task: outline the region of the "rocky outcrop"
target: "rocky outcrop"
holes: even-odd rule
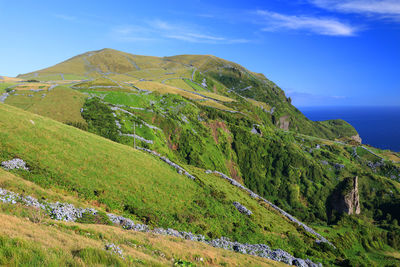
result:
[[[20,169],[29,171],[28,167],[26,167],[26,163],[21,159],[17,158],[7,161],[5,161],[1,163],[1,167],[5,169],[6,170]]]
[[[358,134],[350,137],[350,138],[356,142],[360,144],[362,143],[362,139],[361,138]]]
[[[109,243],[111,244],[106,244],[105,246],[105,250],[110,252],[111,253],[120,257],[123,259],[125,258],[123,252],[123,250],[118,246],[113,243]]]
[[[359,196],[358,189],[358,177],[356,176],[352,178],[346,178],[339,186],[338,190],[333,194],[335,194],[332,200],[332,203],[335,210],[341,213],[345,213],[349,215],[356,214],[360,214],[361,212]]]
[[[289,120],[289,116],[283,116],[279,118],[279,128],[287,131],[288,130],[289,130],[290,121]]]
[[[358,189],[358,178],[357,176],[353,178],[353,187],[351,191],[347,194],[344,197],[345,208],[345,212],[348,214],[360,214],[361,211],[360,206],[359,196]]]
[[[252,212],[245,207],[245,206],[238,202],[233,202],[233,204],[237,209],[240,213],[245,214],[249,216],[252,215]]]

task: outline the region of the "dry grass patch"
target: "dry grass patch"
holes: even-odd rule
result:
[[[31,90],[38,90],[42,89],[43,90],[47,90],[51,85],[52,84],[44,83],[40,83],[35,82],[31,83],[25,83],[19,84],[11,89],[18,91]]]
[[[114,243],[122,248],[125,258],[126,265],[130,264],[129,259],[139,259],[147,265],[170,266],[173,259],[184,259],[187,261],[195,262],[199,265],[218,266],[223,263],[227,266],[285,266],[285,264],[254,256],[240,254],[220,249],[214,248],[205,244],[157,234],[127,231],[117,227],[97,225],[85,225],[73,223],[58,222],[54,223],[50,220],[46,220],[41,223],[33,223],[26,219],[4,214],[0,214],[0,219],[3,223],[0,229],[0,236],[6,236],[9,238],[17,238],[31,242],[37,246],[46,249],[60,249],[73,258],[73,252],[88,248],[103,250],[106,243]]]
[[[234,99],[221,95],[215,93],[209,92],[202,92],[200,93],[208,97],[224,102],[231,102],[235,101]]]
[[[198,95],[187,92],[174,87],[163,84],[157,82],[147,81],[141,81],[143,82],[138,82],[134,85],[140,89],[146,90],[160,92],[158,93],[165,94],[169,93],[173,94],[177,94],[190,99],[204,99],[204,98]]]
[[[204,101],[201,101],[197,102],[201,105],[217,108],[223,110],[234,111],[233,109],[222,104],[212,100],[208,100],[208,99]]]
[[[23,80],[22,79],[13,77],[1,76],[2,78],[1,80],[0,78],[0,82],[13,83],[23,82]]]
[[[266,110],[270,111],[271,107],[266,103],[255,100],[250,98],[247,98],[245,99],[254,105],[261,108],[261,107]]]

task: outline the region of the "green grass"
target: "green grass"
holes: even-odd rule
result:
[[[7,88],[15,84],[10,83],[0,82],[0,94],[4,93]]]
[[[88,90],[86,91],[82,91],[88,93],[97,95],[98,96],[104,96],[103,100],[111,104],[124,105],[135,107],[146,107],[149,105],[149,101],[154,100],[156,100],[156,97],[152,94],[140,94],[136,93],[116,92],[104,92],[92,91]]]
[[[40,221],[27,221],[23,214],[16,213],[12,215],[3,214],[4,206],[12,206],[16,209],[24,209],[34,213],[34,209],[25,207],[21,205],[7,205],[0,203],[0,217],[2,224],[0,231],[0,265],[5,266],[171,266],[171,262],[176,262],[178,258],[183,262],[194,262],[203,265],[199,260],[200,256],[206,264],[215,264],[223,260],[232,266],[244,265],[251,266],[284,266],[284,264],[253,256],[239,254],[232,252],[214,248],[198,242],[191,242],[171,237],[125,230],[120,228],[101,225],[58,222],[48,219]],[[114,243],[123,250],[124,259],[109,251],[105,250],[105,244]]]
[[[182,79],[170,79],[165,81],[165,84],[182,89],[186,90],[193,91],[193,88],[187,83]]]
[[[184,81],[196,91],[206,91],[203,87],[195,83],[188,79],[184,79]]]
[[[85,123],[80,113],[80,109],[82,108],[86,96],[79,92],[63,86],[59,86],[50,91],[45,90],[40,92],[24,91],[18,91],[6,99],[5,103],[38,114],[63,122],[75,122]]]
[[[1,128],[0,139],[2,160],[9,159],[17,156],[26,160],[31,168],[31,172],[18,172],[24,177],[43,187],[64,191],[70,195],[77,195],[81,199],[88,201],[95,201],[115,212],[122,213],[152,225],[175,228],[204,234],[210,237],[228,236],[236,240],[250,242],[261,242],[294,251],[288,239],[282,237],[286,232],[290,232],[301,240],[307,240],[295,226],[289,223],[279,215],[262,207],[244,193],[232,187],[220,178],[204,174],[202,170],[194,171],[202,182],[195,182],[181,175],[161,161],[147,154],[39,116],[33,115],[7,105],[0,105],[0,124]],[[251,217],[241,215],[232,205],[233,200],[239,200],[253,210],[255,215]]]

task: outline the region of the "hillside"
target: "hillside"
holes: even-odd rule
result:
[[[1,188],[54,202],[63,201],[82,207],[93,207],[103,212],[118,214],[153,228],[162,227],[199,234],[210,240],[226,237],[241,243],[265,244],[274,249],[282,249],[296,257],[328,265],[351,266],[395,266],[399,264],[400,230],[398,225],[400,196],[400,156],[395,153],[361,145],[356,129],[343,120],[312,122],[293,106],[280,88],[262,74],[254,73],[239,65],[213,56],[187,55],[160,58],[134,55],[110,49],[83,53],[52,67],[19,76],[19,80],[8,80],[0,94],[5,104],[0,104],[0,162],[18,158],[27,162],[30,171],[14,170],[10,172],[17,177],[0,183]],[[121,231],[111,227],[78,225],[98,231]],[[184,259],[195,263],[195,254],[177,254]],[[9,216],[21,217],[8,206],[2,210]],[[196,264],[221,264],[220,255],[215,260]],[[245,259],[241,258],[227,265],[244,265]],[[25,187],[26,180],[33,182],[35,191]],[[246,258],[257,267],[259,258]],[[316,230],[322,237],[310,231],[301,222]],[[247,209],[239,213],[236,202]],[[7,177],[10,173],[1,170],[0,177]],[[167,242],[160,236],[154,242]],[[327,237],[327,242],[316,241]],[[202,247],[203,254],[209,248]]]
[[[296,109],[278,86],[261,74],[254,73],[235,63],[213,56],[191,55],[185,55],[161,58],[157,57],[134,55],[111,49],[103,49],[96,51],[88,52],[74,57],[49,68],[18,76],[20,78],[44,81],[58,81],[62,83],[86,79],[92,80],[76,86],[80,88],[103,89],[107,88],[124,89],[128,90],[133,88],[147,90],[156,87],[156,91],[163,93],[175,93],[189,98],[193,97],[200,100],[207,99],[206,104],[222,109],[230,109],[223,106],[226,101],[220,99],[217,95],[227,96],[238,101],[247,98],[251,101],[255,100],[265,103],[271,108],[265,112],[270,112],[272,123],[283,129],[291,129],[305,134],[328,138],[354,137],[358,133],[349,125],[344,125],[343,130],[339,132],[328,124],[321,124],[310,121]]]

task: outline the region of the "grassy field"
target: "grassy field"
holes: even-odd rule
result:
[[[205,89],[199,85],[195,83],[188,79],[184,79],[184,81],[196,91],[198,91],[203,92],[207,90]]]
[[[157,100],[154,94],[142,94],[138,93],[116,92],[102,92],[87,90],[88,91],[83,91],[90,94],[94,94],[103,98],[103,100],[109,103],[119,105],[125,105],[135,107],[141,107],[143,108],[148,106],[149,105],[149,101],[153,100]]]
[[[35,82],[33,83],[25,83],[19,84],[13,87],[12,89],[18,91],[36,90],[47,90],[51,85],[47,83],[39,83]]]
[[[98,78],[93,80],[84,82],[76,85],[75,86],[79,88],[88,88],[94,86],[114,86],[118,87],[120,85],[115,82],[109,79],[103,78]]]
[[[0,83],[0,94],[4,93],[7,88],[13,85],[13,83],[1,82]]]
[[[182,79],[169,79],[171,80],[167,80],[164,82],[167,86],[168,85],[182,89],[192,91],[194,90],[191,86]]]
[[[140,89],[147,90],[155,92],[158,92],[162,94],[170,93],[173,94],[177,94],[190,99],[204,99],[204,98],[198,95],[194,94],[163,84],[155,82],[147,81],[141,81],[143,82],[138,82],[134,85]]]
[[[210,92],[201,92],[201,94],[206,96],[210,98],[211,98],[224,102],[231,102],[235,101],[235,100],[229,97],[228,97],[218,94]]]
[[[174,262],[180,259],[200,265],[217,266],[221,264],[229,266],[235,266],[245,264],[249,266],[284,266],[284,264],[252,256],[239,254],[224,250],[211,247],[203,244],[160,235],[123,230],[117,227],[98,225],[59,222],[51,220],[45,213],[39,214],[37,210],[19,205],[0,204],[0,219],[3,223],[0,232],[0,265],[16,266],[22,264],[54,266],[52,265],[88,266],[95,264],[104,264],[117,266],[134,265],[157,266],[170,266]],[[73,196],[65,196],[64,192],[56,190],[44,189],[33,183],[0,169],[0,187],[30,195],[53,202],[58,201],[72,203],[77,206],[92,207],[97,208],[95,203],[85,202]],[[114,243],[122,248],[125,256],[124,260],[104,250],[104,246],[109,243]]]
[[[3,223],[0,232],[0,265],[19,266],[23,265],[36,266],[92,266],[96,265],[121,266],[169,266],[180,260],[202,266],[237,266],[241,265],[252,266],[287,266],[284,264],[253,256],[244,255],[211,247],[204,244],[159,235],[127,231],[116,227],[95,225],[85,225],[73,223],[54,222],[46,218],[38,218],[33,215],[36,211],[21,207],[17,208],[0,204],[0,219]],[[123,251],[125,259],[123,259],[105,250],[105,244],[113,243],[119,246]]]
[[[80,109],[82,108],[86,96],[79,92],[66,87],[59,86],[50,91],[42,91],[38,92],[26,91],[18,91],[17,95],[12,95],[7,98],[5,102],[10,105],[15,106],[34,113],[38,114],[63,122],[78,122],[85,123],[80,113]]]
[[[149,155],[131,148],[30,113],[5,105],[0,105],[0,127],[1,160],[9,159],[17,156],[27,161],[31,169],[30,174],[21,170],[18,174],[44,188],[60,192],[69,197],[77,197],[82,201],[92,203],[103,209],[125,214],[137,221],[142,221],[148,224],[205,234],[210,237],[228,236],[235,240],[246,242],[265,242],[273,247],[285,248],[292,253],[297,250],[290,244],[294,237],[299,242],[312,242],[310,238],[303,235],[302,231],[275,212],[261,205],[242,191],[230,185],[225,181],[213,175],[206,175],[203,170],[186,166],[199,180],[195,182],[181,175],[164,163]],[[238,201],[253,211],[254,215],[250,217],[241,215],[232,205],[232,201]]]
[[[269,111],[271,108],[268,104],[263,102],[257,101],[253,99],[249,98],[246,98],[246,100],[247,100],[254,105],[261,108],[261,107],[264,108],[264,109]]]
[[[198,104],[211,107],[223,110],[228,110],[233,111],[233,109],[222,104],[212,100],[206,100],[204,101],[199,101],[197,102]]]

